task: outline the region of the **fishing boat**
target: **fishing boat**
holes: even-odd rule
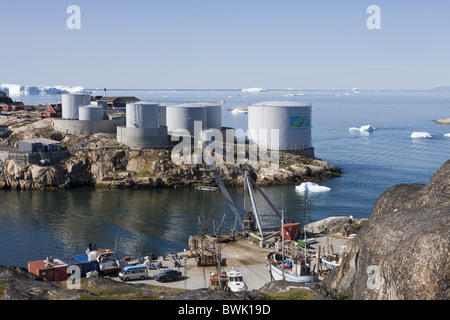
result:
[[[267,265],[272,279],[277,280],[283,280],[291,282],[310,283],[318,281],[318,274],[313,270],[311,270],[311,259],[308,258],[307,253],[308,249],[304,248],[302,253],[300,253],[301,245],[299,242],[297,248],[292,257],[286,257],[285,254],[284,245],[286,236],[285,232],[281,232],[282,240],[282,253],[273,251],[268,254],[266,267]],[[292,223],[284,224],[284,209],[282,210],[281,225],[281,230],[285,230],[285,226],[292,226]],[[305,229],[304,231],[304,236],[303,245],[308,247],[308,243]],[[300,224],[296,225],[296,230],[300,228]],[[306,211],[307,206],[305,197],[305,209]],[[305,211],[305,215],[307,218],[307,212]],[[305,225],[307,225],[307,221],[305,221]]]
[[[310,263],[310,259],[305,260],[304,258],[298,256],[294,258],[286,257],[285,256],[283,260],[283,255],[278,252],[273,251],[267,255],[267,266],[271,275],[274,280],[285,280],[289,282],[310,283],[318,281],[318,275],[311,268]]]
[[[234,268],[230,269],[232,270],[227,271],[227,275],[228,279],[227,286],[228,290],[229,290],[233,292],[245,292],[248,288],[246,284],[243,279],[243,277],[240,271]]]
[[[220,278],[217,272],[214,271],[210,273],[210,287],[211,289],[220,290],[227,288],[228,277],[225,271],[220,273]]]
[[[95,259],[99,264],[99,271],[103,273],[113,273],[120,270],[120,263],[115,257],[115,252],[110,249],[101,249],[93,250],[87,249],[86,253],[87,253],[89,261],[93,261]]]
[[[330,269],[334,269],[340,266],[342,260],[342,256],[335,254],[336,255],[331,254],[327,254],[327,255],[320,257],[321,265],[326,268],[332,270]]]

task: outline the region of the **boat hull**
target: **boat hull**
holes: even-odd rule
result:
[[[294,275],[286,271],[284,273],[284,279],[283,276],[283,270],[273,265],[269,264],[268,268],[274,280],[284,280],[289,282],[308,283],[317,282],[318,280],[318,275],[314,274],[310,275]]]
[[[331,262],[321,259],[321,265],[326,268],[332,270],[330,269],[334,269],[338,267],[339,267],[340,264],[338,264]]]
[[[320,264],[324,267],[330,270],[333,269],[335,269],[341,265],[340,262],[335,262],[337,261],[331,260],[331,261],[325,258],[321,258],[320,260]]]
[[[232,283],[234,284],[228,283],[227,286],[230,291],[235,293],[244,292],[248,289],[245,283]]]

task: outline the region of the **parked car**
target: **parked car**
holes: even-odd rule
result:
[[[121,272],[119,272],[119,278],[124,281],[132,280],[135,279],[139,279],[143,280],[148,277],[148,270],[146,265],[138,265],[134,266],[125,266]]]
[[[165,269],[167,270],[162,270],[161,273],[158,274],[154,276],[155,280],[161,282],[173,280],[175,280],[182,276],[182,272],[171,269]]]

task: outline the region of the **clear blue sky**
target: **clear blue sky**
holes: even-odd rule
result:
[[[86,0],[23,1],[1,1],[0,26],[2,37],[0,83],[14,83],[26,85],[65,85],[95,88],[242,88],[250,87],[318,89],[346,89],[356,87],[363,89],[425,89],[450,85],[450,1],[362,0],[271,1],[261,0],[204,0],[126,1]],[[70,30],[66,27],[67,7],[73,3],[81,8],[81,30]],[[374,4],[381,8],[381,30],[370,30],[366,27],[367,7]]]

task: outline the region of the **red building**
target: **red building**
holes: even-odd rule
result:
[[[21,103],[6,104],[4,104],[2,110],[5,111],[19,111],[24,110],[24,106],[23,103],[19,102]]]
[[[62,107],[60,103],[56,104],[52,104],[48,105],[44,112],[41,112],[41,118],[57,118],[62,116]]]

